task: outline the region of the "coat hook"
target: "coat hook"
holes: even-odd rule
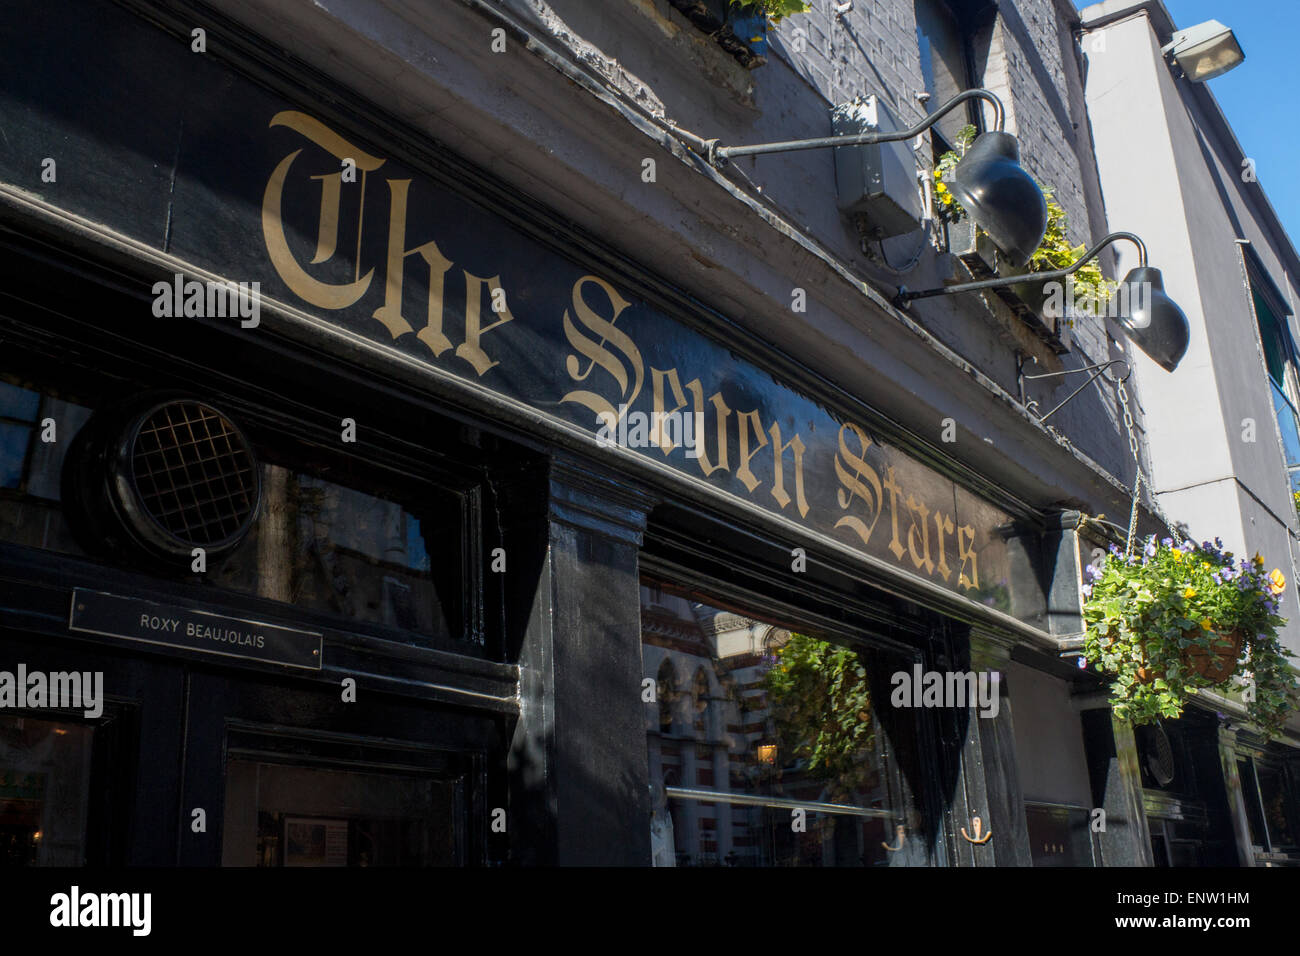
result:
[[[893,852],[897,852],[902,849],[905,841],[905,825],[898,825],[896,828],[896,838],[898,842],[898,846],[891,846],[882,841],[881,846],[888,851]]]
[[[968,842],[981,845],[986,843],[992,838],[992,831],[990,830],[981,837],[981,832],[983,824],[980,816],[975,816],[972,820],[973,829],[975,834],[974,839],[968,834],[965,827],[961,827],[961,834]]]

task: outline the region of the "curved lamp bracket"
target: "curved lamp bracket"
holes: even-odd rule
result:
[[[1118,240],[1126,240],[1136,244],[1139,255],[1139,268],[1147,267],[1147,251],[1141,239],[1132,233],[1124,232],[1115,232],[1107,235],[1084,253],[1076,262],[1065,268],[1053,271],[994,278],[924,290],[910,291],[903,287],[898,288],[894,303],[901,308],[906,308],[907,303],[916,299],[1003,287],[1026,283],[1043,283],[1060,279],[1072,274],[1094,258],[1102,248]]]
[[[702,145],[707,161],[713,166],[724,166],[732,157],[830,147],[870,145],[911,139],[923,132],[958,105],[972,99],[982,99],[993,106],[995,129],[1002,132],[1004,124],[1004,108],[998,97],[990,91],[982,88],[964,91],[953,97],[914,126],[905,130],[869,132],[742,146],[719,146],[716,139],[702,141]]]

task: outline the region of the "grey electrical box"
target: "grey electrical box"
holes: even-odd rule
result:
[[[905,234],[920,229],[922,214],[917,177],[917,165],[908,141],[872,145],[834,147],[839,207],[845,211],[863,217],[866,235],[878,239]],[[899,128],[893,116],[876,95],[837,106],[832,111],[833,132],[837,135],[873,131],[893,132]]]

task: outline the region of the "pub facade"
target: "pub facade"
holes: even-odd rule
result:
[[[1066,395],[1022,378],[1027,363],[1067,372],[1126,355],[1130,346],[1102,321],[1050,327],[990,295],[898,307],[889,290],[939,284],[970,265],[928,214],[912,233],[874,238],[837,206],[832,150],[716,166],[684,130],[733,144],[825,134],[840,94],[877,93],[909,124],[957,89],[993,88],[1017,125],[1027,167],[1053,179],[1083,241],[1104,230],[1077,63],[1056,40],[1073,29],[1068,3],[862,3],[842,15],[829,3],[773,26],[762,54],[685,3],[271,4],[55,1],[0,22],[0,269],[0,671],[103,687],[97,701],[54,695],[0,706],[3,848],[7,864],[264,866],[621,865],[1114,865],[1152,862],[1137,741],[1110,713],[1098,677],[1077,667],[1081,566],[1118,533],[1087,515],[1127,515],[1134,464],[1115,397],[1096,386],[1046,425],[1031,410]],[[947,124],[905,148],[926,171],[955,132]],[[1051,124],[1036,115],[1050,75]],[[860,38],[893,29],[868,57]],[[1144,502],[1140,529],[1164,526]]]

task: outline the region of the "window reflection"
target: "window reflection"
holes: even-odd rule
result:
[[[216,583],[276,600],[404,629],[450,635],[451,629],[437,592],[422,520],[401,504],[295,472],[277,465],[264,467],[263,512],[252,535],[211,575]]]
[[[399,494],[375,486],[381,479],[367,473],[355,486],[326,480],[321,472],[351,482],[349,461],[331,459],[330,464],[299,468],[271,463],[263,465],[263,511],[248,537],[227,558],[210,562],[205,580],[220,587],[362,621],[441,638],[482,640],[469,634],[463,616],[463,559],[468,507],[465,494],[432,486]],[[0,541],[67,554],[118,562],[127,556],[116,553],[86,553],[98,543],[79,540],[66,518],[62,500],[65,454],[95,409],[67,400],[55,386],[36,385],[12,375],[0,380]],[[57,441],[40,440],[44,420],[52,419]],[[276,441],[276,454],[284,454],[284,442]]]
[[[894,841],[896,815],[884,738],[875,716],[866,653],[695,600],[661,585],[642,587],[643,673],[655,680],[656,700],[645,707],[652,798],[651,839],[655,866],[833,866],[902,865],[882,844]]]
[[[958,21],[944,0],[915,0],[916,34],[926,92],[931,96],[925,107],[932,112],[957,94],[970,87],[966,37]],[[951,148],[957,141],[957,132],[971,120],[969,110],[957,109],[944,116],[933,127],[946,141],[945,148]]]
[[[228,766],[222,864],[229,866],[367,867],[380,866],[449,866],[463,863],[463,788],[457,780],[387,773],[351,772],[233,759]]]
[[[85,725],[24,717],[0,716],[0,866],[82,866],[85,861],[91,751],[94,729]]]

